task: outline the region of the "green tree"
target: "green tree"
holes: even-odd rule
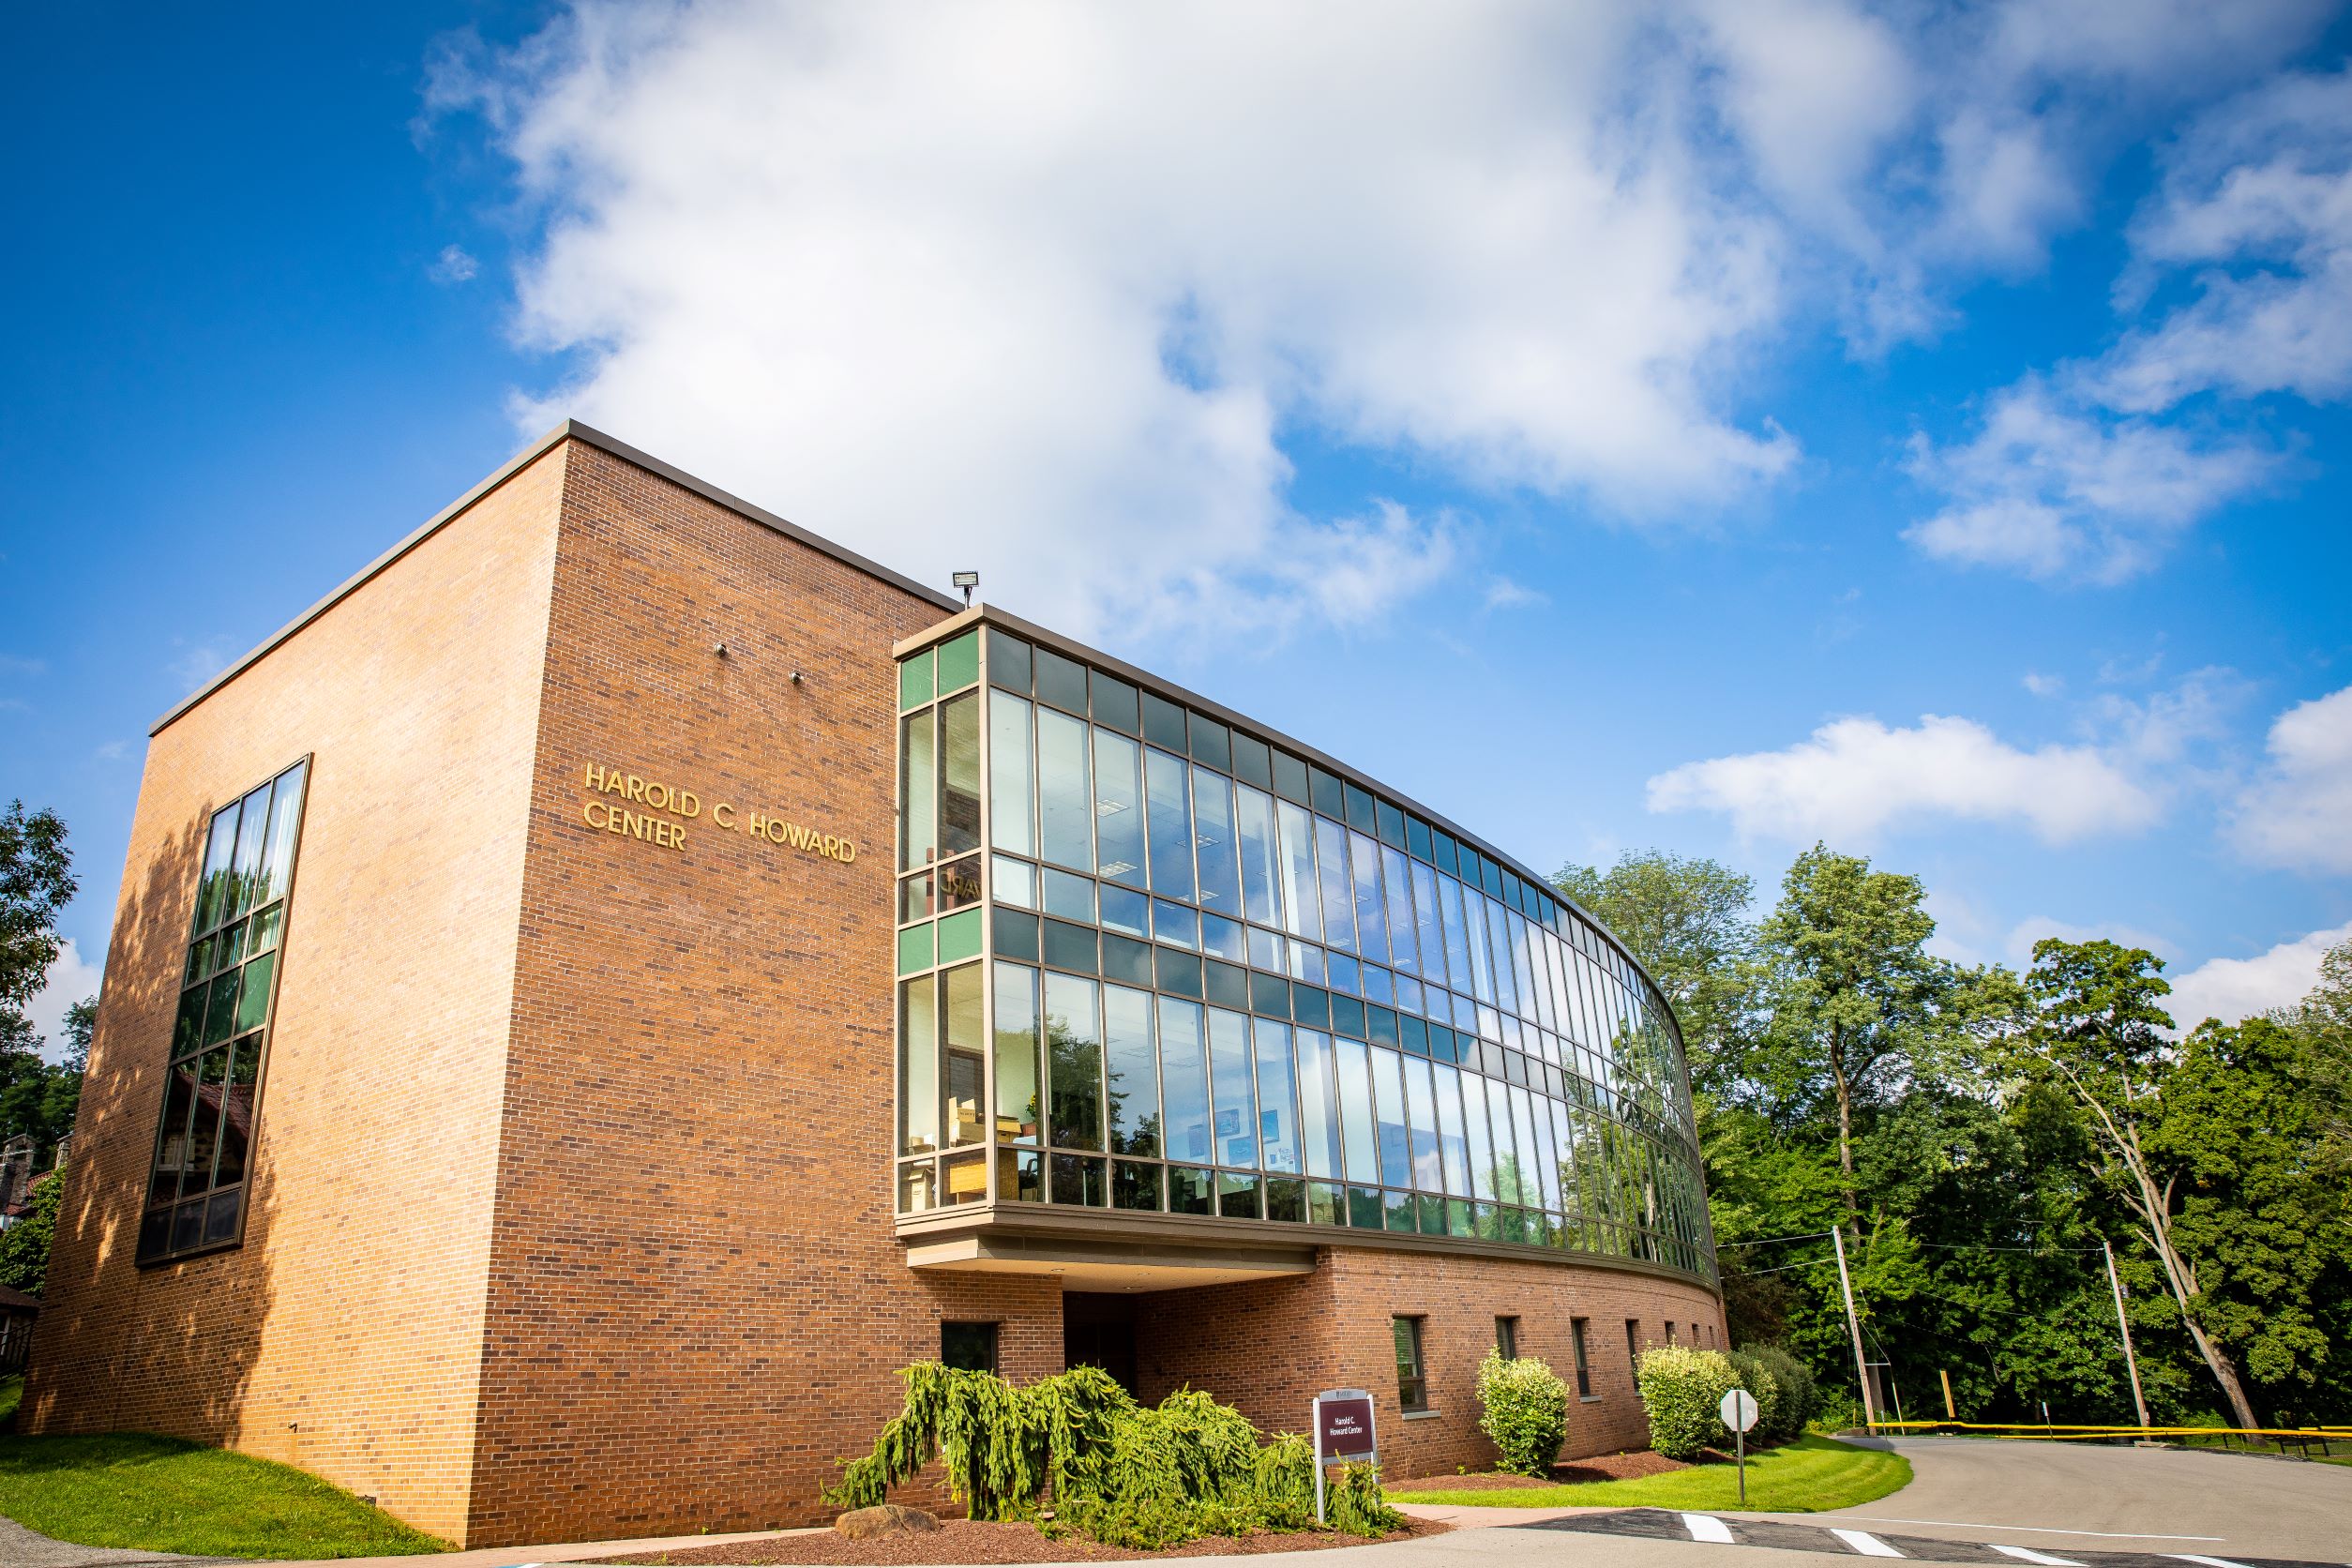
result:
[[[0,1017],[20,1018],[26,1003],[40,991],[64,944],[56,930],[56,919],[76,891],[65,825],[54,812],[45,809],[28,814],[20,799],[0,816]]]
[[[2171,988],[2162,977],[2163,961],[2147,951],[2102,940],[2079,943],[2046,938],[2037,943],[2027,984],[2039,1014],[2023,1037],[2022,1064],[2046,1081],[2063,1086],[2082,1109],[2091,1134],[2090,1149],[2101,1174],[2133,1217],[2137,1233],[2156,1259],[2164,1284],[2180,1312],[2182,1325],[2229,1402],[2238,1425],[2259,1425],[2234,1359],[2202,1321],[2202,1295],[2195,1260],[2183,1253],[2175,1233],[2177,1171],[2168,1166],[2163,1148],[2150,1148],[2148,1123],[2162,1110],[2162,1078],[2172,1062],[2171,1018],[2160,1003]]]
[[[1608,926],[1660,985],[1681,1025],[1695,1090],[1714,1097],[1727,1092],[1737,1077],[1739,1046],[1747,1025],[1755,974],[1756,931],[1747,912],[1756,897],[1753,880],[1711,859],[1681,857],[1652,849],[1624,853],[1608,870],[1567,863],[1551,879],[1559,891]]]
[[[31,1213],[0,1233],[0,1283],[36,1296],[43,1294],[47,1262],[62,1199],[64,1184],[62,1169],[43,1176],[31,1189]]]

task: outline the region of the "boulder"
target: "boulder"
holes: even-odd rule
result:
[[[883,1504],[844,1512],[835,1522],[835,1530],[851,1540],[936,1531],[942,1528],[940,1519],[930,1512],[893,1503]]]

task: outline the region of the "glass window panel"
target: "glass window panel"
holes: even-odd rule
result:
[[[234,919],[248,912],[259,899],[264,888],[270,788],[266,784],[249,793],[243,802],[228,905],[222,912],[223,919]]]
[[[272,974],[278,957],[274,954],[267,954],[255,958],[245,966],[233,1033],[240,1034],[260,1029],[264,1025],[270,997]]]
[[[979,662],[979,632],[973,628],[940,645],[937,651],[937,683],[940,693],[954,692],[977,681]]]
[[[1254,1167],[1258,1160],[1258,1127],[1250,1021],[1242,1014],[1211,1008],[1207,1018],[1214,1111],[1214,1148],[1216,1162],[1222,1165]]]
[[[1413,904],[1413,881],[1406,856],[1394,848],[1383,848],[1380,853],[1385,888],[1387,914],[1386,927],[1393,964],[1409,974],[1417,974],[1421,971],[1417,923]]]
[[[1308,1174],[1332,1179],[1343,1174],[1340,1160],[1340,1119],[1334,1078],[1334,1052],[1330,1037],[1315,1030],[1300,1029],[1295,1032],[1304,1164]]]
[[[1244,908],[1248,919],[1271,926],[1281,924],[1281,878],[1273,797],[1260,791],[1239,785],[1236,790],[1235,829],[1240,850],[1240,873]]]
[[[1194,806],[1198,834],[1199,902],[1206,908],[1238,918],[1243,912],[1237,865],[1237,848],[1230,779],[1198,764],[1192,770]]]
[[[1410,1232],[1419,1229],[1416,1202],[1410,1192],[1394,1190],[1383,1194],[1384,1214],[1384,1228],[1392,1231]]]
[[[1107,1161],[1072,1154],[1056,1153],[1051,1156],[1051,1198],[1056,1204],[1095,1207],[1107,1206],[1108,1194]]]
[[[1303,760],[1278,750],[1274,752],[1272,761],[1274,792],[1282,799],[1304,807],[1310,804],[1309,775],[1307,765]]]
[[[234,1032],[241,971],[228,971],[214,980],[209,989],[203,1042],[207,1047],[226,1041]]]
[[[1144,737],[1149,744],[1181,754],[1189,752],[1184,711],[1179,704],[1146,690],[1141,696],[1141,703]]]
[[[1111,1207],[1127,1210],[1158,1211],[1163,1207],[1162,1189],[1162,1167],[1155,1164],[1114,1160],[1111,1169]]]
[[[1256,968],[1277,973],[1287,972],[1285,946],[1285,939],[1278,933],[1252,926],[1247,932],[1249,962]]]
[[[1369,834],[1375,826],[1376,821],[1373,799],[1369,792],[1355,783],[1342,781],[1345,800],[1345,822],[1351,827]]]
[[[1390,959],[1380,878],[1380,850],[1375,841],[1361,832],[1350,832],[1348,836],[1350,852],[1353,917],[1358,935],[1357,949],[1367,961],[1385,964]]]
[[[1444,947],[1452,984],[1457,991],[1474,990],[1477,983],[1471,957],[1463,891],[1460,883],[1452,878],[1440,877],[1438,881],[1438,906],[1442,912]]]
[[[1111,1152],[1150,1157],[1161,1154],[1161,1106],[1152,1020],[1153,999],[1148,992],[1108,984],[1103,988],[1104,1032]]]
[[[971,962],[941,975],[945,1072],[943,1119],[944,1143],[950,1147],[979,1143],[985,1136],[986,1045],[983,964]]]
[[[217,1185],[227,1186],[244,1179],[250,1138],[262,1042],[259,1035],[237,1041],[230,1049],[227,1079],[223,1087]]]
[[[1194,955],[1160,946],[1154,951],[1158,988],[1197,999],[1204,995],[1202,960]]]
[[[987,629],[987,656],[990,684],[1010,690],[1024,693],[1030,691],[1032,681],[1032,652],[1030,644],[995,627]]]
[[[1153,935],[1161,942],[1195,950],[1199,946],[1199,914],[1190,907],[1155,899],[1153,905]]]
[[[1484,904],[1485,922],[1494,958],[1495,1000],[1503,1011],[1515,1014],[1521,1010],[1510,956],[1510,942],[1507,912],[1495,900],[1472,898],[1472,905]],[[1474,932],[1478,916],[1473,912],[1472,918]]]
[[[1102,1084],[1102,1050],[1099,1014],[1099,986],[1093,981],[1048,972],[1044,980],[1043,999],[1048,1045],[1051,1142],[1063,1147],[1099,1149],[1103,1147]]]
[[[1154,892],[1187,900],[1194,897],[1194,839],[1188,785],[1188,763],[1159,749],[1146,749],[1145,767],[1149,822],[1148,849],[1151,885]]]
[[[1047,861],[1092,871],[1094,863],[1093,831],[1094,813],[1086,724],[1042,707],[1036,711],[1040,852]]]
[[[1307,1218],[1310,1223],[1324,1225],[1344,1225],[1346,1221],[1344,1190],[1334,1184],[1316,1182],[1307,1184]]]
[[[1449,1064],[1431,1063],[1431,1069],[1440,1138],[1440,1152],[1444,1191],[1464,1199],[1474,1195],[1470,1176],[1470,1157],[1461,1103],[1461,1090],[1458,1071]]]
[[[1307,1184],[1294,1177],[1268,1177],[1265,1183],[1265,1217],[1272,1222],[1303,1223],[1308,1219]]]
[[[1221,771],[1230,771],[1230,732],[1227,726],[1194,712],[1189,719],[1192,758],[1197,761]]]
[[[1254,972],[1250,976],[1250,1010],[1257,1015],[1286,1019],[1290,1016],[1288,982],[1279,976]]]
[[[203,1043],[203,1028],[207,992],[205,986],[200,984],[181,994],[170,1051],[173,1058],[184,1056],[200,1048]]]
[[[1497,1199],[1499,1172],[1490,1129],[1489,1108],[1485,1091],[1485,1079],[1468,1072],[1459,1075],[1473,1196],[1483,1203]]]
[[[210,1050],[198,1061],[193,1112],[189,1126],[188,1149],[180,1192],[183,1198],[207,1191],[213,1184],[223,1093],[230,1048],[225,1047]]]
[[[1429,1063],[1425,1059],[1404,1057],[1403,1071],[1410,1126],[1412,1185],[1428,1192],[1444,1191],[1436,1095]]]
[[[899,666],[899,704],[902,710],[928,702],[935,693],[934,673],[935,652],[929,648],[902,660]]]
[[[1195,1003],[1165,996],[1156,999],[1162,1086],[1166,1103],[1165,1126],[1166,1150],[1170,1158],[1203,1161],[1213,1158],[1206,1056],[1203,1039],[1203,1010]]]
[[[255,905],[267,903],[286,893],[291,881],[308,765],[300,762],[279,776],[272,793],[268,847],[260,885],[252,900]]]
[[[1145,880],[1144,815],[1142,808],[1139,745],[1107,729],[1096,728],[1093,732],[1097,870],[1103,877],[1141,885]]]
[[[1214,1174],[1207,1169],[1179,1166],[1170,1168],[1168,1172],[1169,1209],[1174,1213],[1205,1215],[1213,1213],[1214,1205]]]
[[[996,902],[1033,911],[1038,907],[1037,867],[1028,862],[995,855],[990,862],[990,875],[993,880],[993,895]]]
[[[940,1143],[939,1113],[937,977],[926,975],[899,984],[899,1073],[900,1107],[898,1152],[903,1154],[933,1153]]]
[[[900,749],[900,870],[906,870],[927,865],[934,859],[936,845],[936,721],[933,710],[926,709],[908,715],[901,722]]]
[[[1236,732],[1232,737],[1231,746],[1233,771],[1235,776],[1246,784],[1257,785],[1261,791],[1272,787],[1271,749],[1266,743]]]
[[[995,848],[1024,855],[1036,854],[1034,782],[1035,778],[1032,705],[1022,699],[995,692],[988,697],[990,795],[989,799],[990,835]]]
[[[1218,1213],[1222,1217],[1260,1218],[1259,1199],[1259,1179],[1253,1175],[1220,1170],[1216,1177],[1218,1192]]]
[[[1321,937],[1312,816],[1287,800],[1278,805],[1284,927],[1292,935],[1319,942]]]
[[[234,805],[217,813],[212,819],[193,928],[197,932],[208,931],[219,924],[229,905],[239,807]]]
[[[1201,919],[1201,948],[1204,953],[1240,962],[1246,961],[1247,950],[1244,926],[1235,921],[1219,915],[1204,913]]]
[[[1345,790],[1340,779],[1319,766],[1314,766],[1309,769],[1311,806],[1316,812],[1334,820],[1345,819]]]
[[[1377,835],[1382,843],[1402,851],[1406,846],[1405,821],[1402,809],[1384,800],[1376,801]]]
[[[1369,1047],[1356,1041],[1342,1039],[1335,1042],[1337,1078],[1346,1173],[1350,1182],[1377,1183],[1380,1179],[1379,1144],[1376,1133],[1370,1073]]]
[[[1417,818],[1410,818],[1407,822],[1407,848],[1410,854],[1418,860],[1425,861],[1433,855],[1433,842],[1429,826]]]
[[[1395,1001],[1395,977],[1392,972],[1377,965],[1365,965],[1362,976],[1364,993],[1368,1000],[1384,1004],[1392,1003]],[[1393,1024],[1389,1029],[1389,1037],[1385,1043],[1395,1044]],[[1383,1038],[1379,1032],[1383,1026],[1376,1024],[1374,1038],[1378,1040]]]
[[[1100,923],[1105,928],[1141,937],[1149,936],[1149,897],[1139,891],[1105,883],[1099,889]]]
[[[1152,986],[1153,974],[1153,950],[1147,942],[1107,933],[1101,939],[1101,972],[1106,978],[1124,981],[1137,986],[1147,987]]]
[[[1204,966],[1204,988],[1209,1001],[1220,1006],[1245,1010],[1250,1003],[1248,972],[1239,967],[1209,961]]]
[[[974,854],[938,867],[936,873],[939,891],[939,908],[943,912],[965,908],[977,903],[981,895],[980,858]]]
[[[1491,1078],[1465,1078],[1466,1091],[1474,1083],[1484,1088],[1493,1137],[1496,1165],[1495,1185],[1498,1200],[1508,1204],[1525,1203],[1524,1172],[1511,1118],[1510,1089],[1506,1083]]]
[[[1038,699],[1072,714],[1083,715],[1087,712],[1088,672],[1084,665],[1048,649],[1039,647],[1034,650],[1035,694]]]
[[[1402,1088],[1401,1057],[1392,1050],[1374,1048],[1371,1055],[1380,1181],[1390,1187],[1406,1187],[1411,1183],[1411,1163],[1407,1117]]]
[[[1041,1129],[1038,1063],[1039,976],[1036,971],[1021,965],[999,961],[994,965],[995,1055],[995,1127],[1000,1138],[1027,1141],[1038,1140]]]
[[[1040,938],[1039,922],[1036,916],[1014,911],[999,909],[993,919],[993,950],[997,955],[1036,962],[1040,957]]]
[[[1302,1168],[1290,1028],[1284,1024],[1260,1018],[1253,1023],[1257,1063],[1258,1116],[1262,1167],[1269,1171],[1296,1174]]]
[[[1042,895],[1044,912],[1063,919],[1092,924],[1097,919],[1096,885],[1091,878],[1047,867],[1042,872]]]
[[[1131,736],[1140,732],[1137,688],[1128,683],[1094,670],[1091,674],[1093,716],[1098,724],[1107,725]]]
[[[1354,926],[1354,890],[1348,865],[1346,830],[1328,818],[1318,816],[1314,821],[1325,944],[1331,948],[1353,952],[1357,948]]]
[[[1458,846],[1453,837],[1442,830],[1437,830],[1434,835],[1435,840],[1433,861],[1438,868],[1448,875],[1457,875]]]

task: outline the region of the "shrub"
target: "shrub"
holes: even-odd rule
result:
[[[1769,1436],[1784,1418],[1785,1397],[1780,1381],[1759,1358],[1749,1350],[1734,1350],[1726,1353],[1739,1383],[1756,1400],[1757,1414],[1746,1439],[1750,1447],[1772,1440]]]
[[[1637,1363],[1637,1383],[1651,1431],[1651,1446],[1665,1457],[1691,1460],[1711,1442],[1729,1440],[1716,1409],[1723,1395],[1739,1382],[1730,1362],[1721,1352],[1665,1345],[1644,1352]]]
[[[1863,1425],[1864,1414],[1858,1394],[1841,1389],[1817,1395],[1815,1415],[1808,1423],[1808,1429],[1827,1435]]]
[[[1545,1477],[1567,1435],[1569,1404],[1567,1387],[1544,1362],[1530,1358],[1506,1360],[1491,1349],[1479,1368],[1477,1389],[1481,1406],[1481,1427],[1498,1449],[1503,1470],[1531,1476]]]
[[[1039,1524],[1050,1535],[1078,1530],[1111,1545],[1150,1551],[1204,1536],[1308,1529],[1314,1524],[1314,1457],[1304,1438],[1281,1434],[1266,1444],[1244,1416],[1197,1390],[1179,1390],[1155,1408],[1140,1407],[1102,1370],[1085,1366],[1019,1388],[990,1374],[921,1364],[901,1370],[908,1395],[901,1411],[885,1424],[870,1454],[844,1463],[840,1480],[822,1495],[828,1504],[845,1509],[879,1504],[892,1488],[940,1458],[950,1492],[978,1520],[1037,1518],[1040,1500],[1050,1493],[1056,1517]],[[1403,1522],[1384,1502],[1370,1466],[1355,1466],[1343,1474],[1330,1494],[1333,1528],[1368,1535],[1380,1534]]]
[[[1781,1397],[1769,1424],[1763,1412],[1759,1412],[1758,1441],[1776,1443],[1788,1440],[1802,1433],[1816,1411],[1817,1394],[1811,1369],[1777,1346],[1752,1344],[1744,1348],[1744,1352],[1761,1364],[1778,1384]]]

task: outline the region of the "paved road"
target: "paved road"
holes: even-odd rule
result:
[[[1892,1440],[1890,1444],[1914,1463],[1914,1481],[1901,1492],[1853,1509],[1797,1517],[1829,1525],[1882,1523],[1909,1534],[2007,1542],[2030,1547],[2065,1545],[2223,1556],[2241,1555],[2343,1562],[2352,1560],[2352,1468],[2247,1455],[1988,1439],[1916,1438]],[[2208,1538],[2164,1542],[2162,1536]]]

